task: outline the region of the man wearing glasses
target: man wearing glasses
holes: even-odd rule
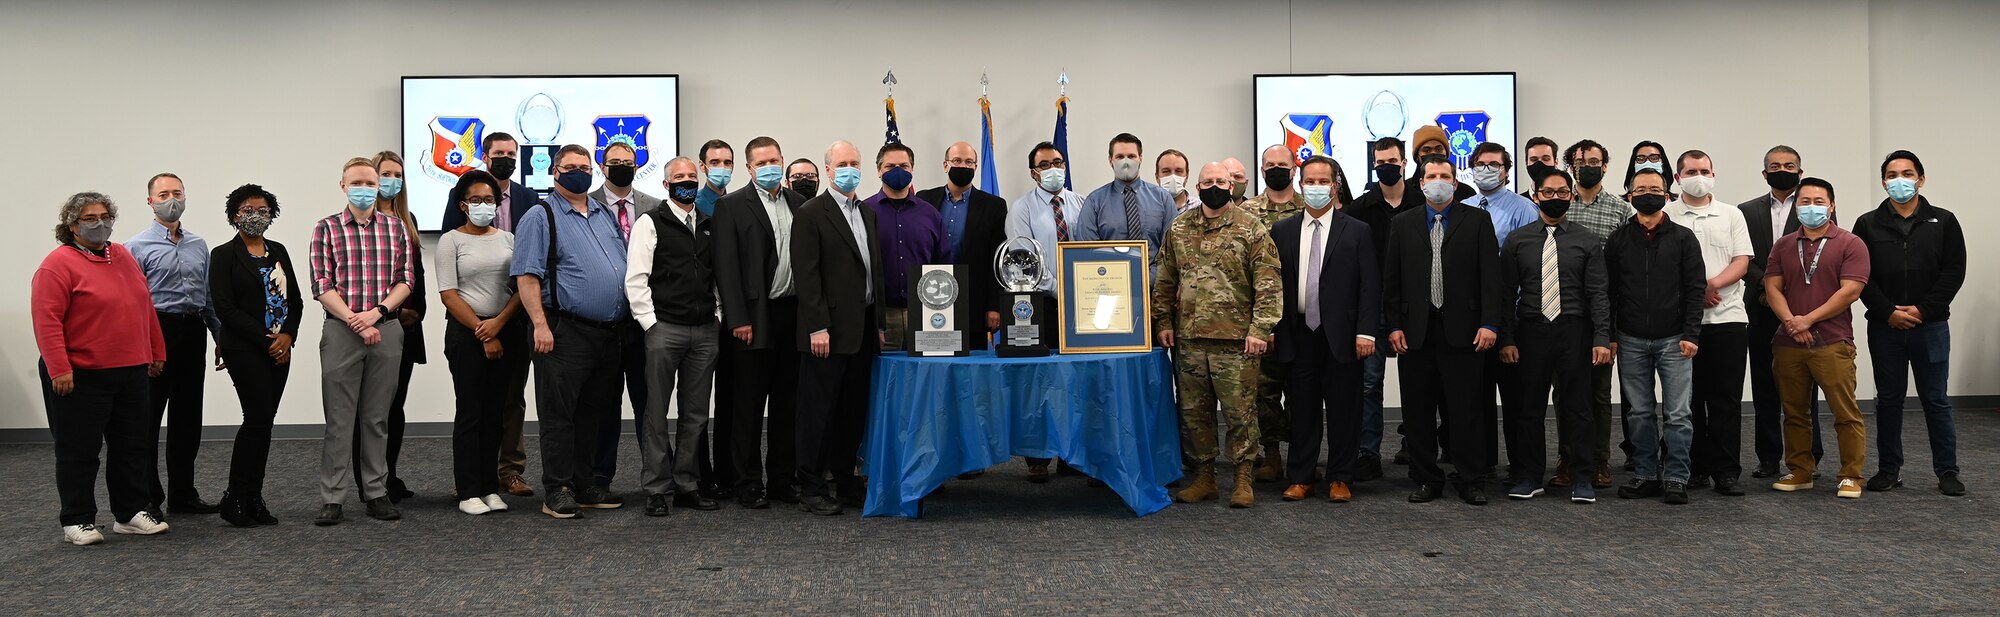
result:
[[[660,206],[660,199],[632,188],[637,169],[635,148],[629,143],[613,142],[603,148],[600,169],[606,181],[589,195],[591,199],[608,205],[619,228],[621,236],[629,249],[634,223]],[[645,430],[642,423],[647,403],[645,329],[635,320],[627,320],[623,335],[622,371],[625,378],[626,391],[634,409],[635,440],[643,449]],[[600,420],[607,429],[599,432],[593,469],[593,481],[597,486],[608,490],[617,470],[619,425],[623,410],[614,405],[601,411],[604,415]]]
[[[992,269],[994,253],[1006,239],[1007,203],[1000,197],[975,188],[973,184],[980,164],[978,152],[967,141],[953,143],[946,151],[942,167],[948,184],[917,193],[918,198],[939,208],[950,249],[953,263],[967,267],[973,288],[967,293],[975,310],[983,312],[987,331],[998,329],[1001,321],[1000,290]]]
[[[794,159],[788,166],[786,172],[785,187],[793,190],[808,199],[817,195],[820,185],[820,173],[816,164],[808,158]]]
[[[1631,205],[1619,196],[1603,190],[1606,151],[1600,143],[1584,138],[1565,150],[1562,160],[1575,181],[1574,196],[1566,217],[1599,238],[1601,242],[1634,214]],[[1611,488],[1612,480],[1608,467],[1611,429],[1611,385],[1613,381],[1613,368],[1610,363],[1593,366],[1590,383],[1593,400],[1596,435],[1592,438],[1597,452],[1589,458],[1598,464],[1593,476],[1584,479],[1598,489]],[[1549,483],[1557,487],[1568,487],[1571,483],[1571,476],[1566,466],[1559,464],[1556,473]],[[1554,388],[1561,390],[1565,384],[1559,375]],[[1564,416],[1558,415],[1559,428],[1564,421]]]
[[[1005,224],[1005,232],[1008,237],[1027,237],[1040,244],[1044,266],[1053,268],[1059,261],[1057,243],[1072,240],[1072,233],[1077,229],[1082,202],[1078,195],[1065,187],[1066,163],[1061,153],[1052,143],[1044,141],[1031,148],[1028,171],[1036,186],[1010,203]],[[1029,482],[1042,483],[1049,480],[1049,459],[1028,458]],[[1045,318],[1041,320],[1041,338],[1046,343],[1058,341],[1057,320]],[[1054,299],[1054,282],[1052,277],[1041,284],[1040,291],[1051,298],[1048,307],[1059,312]]]

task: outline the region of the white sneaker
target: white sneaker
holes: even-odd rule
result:
[[[1839,481],[1836,494],[1838,498],[1858,499],[1862,497],[1863,487],[1856,479],[1850,478],[1844,478]]]
[[[491,511],[485,502],[479,498],[468,498],[459,502],[458,508],[461,512],[472,515],[476,515],[485,514]]]
[[[63,526],[64,541],[75,545],[82,546],[98,544],[103,542],[104,537],[95,524],[84,524]]]
[[[127,521],[122,523],[113,523],[112,532],[119,534],[142,535],[151,535],[161,533],[169,530],[169,525],[165,522],[157,519],[149,512],[142,510]]]
[[[490,512],[503,512],[508,511],[508,506],[499,494],[490,494],[484,497],[484,502]]]

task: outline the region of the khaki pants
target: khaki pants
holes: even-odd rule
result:
[[[1812,391],[1815,384],[1821,389],[1834,416],[1840,459],[1838,478],[1861,480],[1866,452],[1866,429],[1856,401],[1856,347],[1849,341],[1811,348],[1774,345],[1772,371],[1784,408],[1784,437],[1786,461],[1791,473],[1807,478],[1815,471],[1816,461],[1810,449],[1813,444]]]

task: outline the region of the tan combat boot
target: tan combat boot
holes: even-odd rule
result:
[[[1283,448],[1275,443],[1264,447],[1263,460],[1257,468],[1255,473],[1256,481],[1263,482],[1272,482],[1283,478],[1285,474],[1283,459],[1280,453]]]
[[[1183,503],[1196,503],[1217,498],[1218,492],[1215,479],[1215,470],[1212,464],[1198,466],[1194,480],[1189,486],[1176,493],[1176,499]]]
[[[1248,508],[1254,506],[1254,490],[1253,483],[1254,468],[1247,464],[1237,464],[1236,469],[1236,484],[1230,502],[1230,508]]]

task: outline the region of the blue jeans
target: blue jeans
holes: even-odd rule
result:
[[[1362,425],[1358,439],[1358,447],[1361,452],[1379,459],[1383,437],[1383,383],[1386,366],[1386,340],[1384,346],[1375,354],[1362,361]]]
[[[1921,325],[1907,330],[1893,329],[1884,323],[1870,322],[1868,328],[1871,357],[1877,391],[1875,410],[1880,471],[1899,472],[1905,458],[1901,438],[1907,384],[1905,367],[1914,374],[1917,394],[1924,410],[1932,458],[1932,470],[1937,474],[1957,473],[1955,427],[1952,404],[1946,393],[1950,339],[1948,322]]]
[[[1688,481],[1690,474],[1690,448],[1693,436],[1690,402],[1692,390],[1692,360],[1680,354],[1680,337],[1642,339],[1619,334],[1618,364],[1624,400],[1630,403],[1627,430],[1634,447],[1635,477],[1642,480]],[[1663,402],[1655,394],[1655,372],[1665,397]],[[1663,439],[1665,446],[1664,456],[1659,448]]]

